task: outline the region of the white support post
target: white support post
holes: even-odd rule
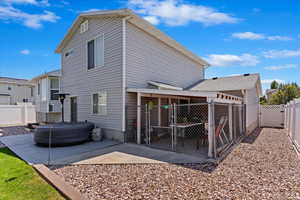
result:
[[[233,109],[232,110],[233,106],[234,105],[230,104],[228,106],[228,111],[229,125],[229,140],[232,141],[233,139],[233,117],[232,113]]]
[[[158,126],[161,126],[161,99],[159,96],[158,101]]]
[[[141,144],[141,94],[139,93],[137,93],[137,124],[136,122],[137,126],[137,144]]]
[[[212,105],[213,101],[211,100],[210,99],[208,106],[208,157],[213,157],[214,147],[214,136],[215,132],[214,127],[214,116],[213,118],[214,113],[213,108],[213,103]]]
[[[241,135],[243,131],[243,121],[242,112],[242,108],[243,107],[239,106],[239,130]]]

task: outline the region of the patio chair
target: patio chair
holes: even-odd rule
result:
[[[222,137],[224,137],[227,143],[229,142],[229,141],[224,130],[224,129],[226,125],[228,120],[227,116],[222,116],[219,121],[218,125],[215,130],[215,134],[216,138],[220,138],[219,139],[224,146],[224,142]],[[202,144],[204,144],[208,143],[208,132],[209,131],[205,130],[205,134],[201,133],[198,138],[196,146],[197,150],[199,149],[201,141],[202,141]]]

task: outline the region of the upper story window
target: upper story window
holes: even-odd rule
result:
[[[38,91],[37,92],[39,97],[41,90],[41,85],[39,81],[38,83],[38,90],[37,88]]]
[[[96,37],[96,38],[89,41],[88,40],[87,47],[88,65],[88,69],[92,69],[96,67],[99,67],[104,65],[104,36],[103,35]]]
[[[73,54],[73,50],[69,50],[65,52],[64,56],[67,58]]]
[[[30,89],[31,97],[35,96],[34,95],[34,88],[32,86]]]
[[[82,24],[81,22],[80,29],[80,33],[83,33],[87,31],[88,29],[88,20],[84,21]]]
[[[50,100],[59,100],[59,96],[56,94],[59,93],[59,79],[57,78],[51,78],[50,81]]]

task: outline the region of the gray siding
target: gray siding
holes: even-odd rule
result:
[[[147,87],[147,82],[148,80],[163,82],[185,88],[204,78],[203,67],[198,64],[164,43],[138,28],[131,23],[127,23],[126,30],[126,71],[127,87],[132,88],[143,88]]]
[[[8,94],[10,95],[9,102],[6,101],[5,104],[13,104],[13,105],[18,103],[23,102],[23,99],[28,99],[29,102],[33,102],[34,97],[32,96],[31,95],[31,88],[34,88],[34,86],[26,85],[22,85],[11,83],[0,83],[0,94]],[[7,90],[10,86],[11,90]],[[3,103],[4,105],[4,102]]]
[[[122,131],[122,22],[121,18],[97,18],[89,20],[89,28],[87,32],[81,34],[77,31],[71,40],[63,50],[62,57],[62,80],[61,85],[63,92],[67,92],[72,96],[76,96],[77,98],[78,112],[77,113],[79,121],[87,120],[95,123],[102,128],[112,129],[118,131]],[[104,66],[88,70],[87,69],[87,41],[100,34],[104,34]],[[93,93],[96,93],[100,91],[107,91],[107,115],[104,116],[92,114],[91,98]],[[65,117],[66,121],[70,121],[70,99],[67,98],[65,106]],[[73,49],[73,53],[69,57],[65,58],[63,55],[68,49]]]

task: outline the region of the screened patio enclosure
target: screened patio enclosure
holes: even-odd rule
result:
[[[219,156],[229,147],[236,142],[243,136],[245,127],[245,110],[241,98],[235,96],[214,92],[202,92],[170,90],[146,89],[128,89],[127,98],[128,100],[126,110],[126,141],[149,146],[155,148],[179,152],[196,156],[215,158]]]

